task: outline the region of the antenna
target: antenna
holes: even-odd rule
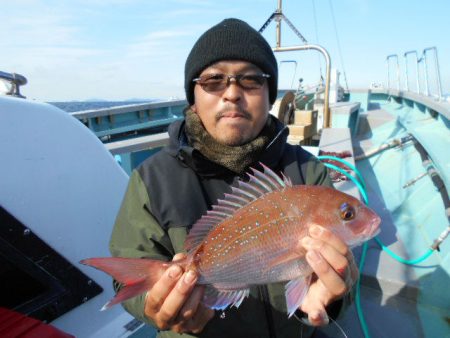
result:
[[[262,33],[272,21],[274,18],[277,22],[276,32],[277,36],[276,47],[271,48],[275,52],[285,52],[305,50],[317,50],[324,56],[326,64],[326,75],[324,97],[324,105],[323,110],[324,122],[323,127],[328,129],[331,125],[331,120],[329,104],[329,94],[331,71],[331,60],[329,54],[326,49],[318,45],[309,45],[307,41],[282,12],[282,1],[278,0],[278,7],[265,22],[259,30],[259,33]],[[299,38],[303,41],[303,45],[287,47],[281,47],[281,23],[283,19]]]
[[[281,45],[281,21],[284,20],[287,24],[302,41],[305,45],[306,44],[308,43],[304,36],[300,33],[287,17],[282,13],[282,0],[278,0],[278,8],[270,16],[259,30],[259,33],[262,33],[267,27],[271,22],[274,18],[277,23],[276,30],[276,47],[280,47]]]

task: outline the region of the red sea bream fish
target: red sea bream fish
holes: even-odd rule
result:
[[[224,309],[230,305],[238,307],[249,294],[249,286],[287,281],[285,291],[288,313],[290,317],[301,304],[310,284],[312,270],[306,261],[304,255],[294,250],[300,239],[308,234],[308,228],[315,224],[329,229],[352,247],[360,244],[376,235],[379,230],[380,219],[373,211],[351,196],[325,186],[293,185],[289,179],[283,175],[283,179],[264,165],[264,172],[254,170],[248,182],[239,181],[239,187],[232,187],[232,194],[228,194],[194,224],[185,242],[187,257],[175,263],[149,259],[129,258],[91,258],[80,262],[104,271],[124,285],[114,298],[104,306],[104,309],[151,289],[163,272],[173,264],[178,264],[186,270],[192,269],[199,274],[197,283],[206,286],[202,303],[213,309]]]

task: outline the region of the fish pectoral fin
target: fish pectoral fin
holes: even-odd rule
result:
[[[289,319],[294,313],[298,309],[302,303],[307,292],[311,281],[311,274],[306,277],[302,276],[288,282],[285,287],[285,294],[288,312]]]
[[[230,305],[238,308],[241,304],[244,299],[249,296],[250,290],[247,285],[243,286],[242,288],[236,287],[229,289],[219,288],[213,285],[206,287],[202,302],[204,304],[208,307],[215,310],[223,310]]]

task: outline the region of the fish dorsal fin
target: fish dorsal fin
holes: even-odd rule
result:
[[[197,247],[204,239],[211,230],[226,219],[233,216],[236,211],[242,208],[266,194],[275,191],[279,191],[292,186],[291,180],[282,173],[283,180],[273,171],[262,163],[260,163],[264,170],[263,172],[251,167],[253,174],[248,173],[249,179],[247,183],[239,178],[237,187],[231,187],[232,194],[225,194],[225,199],[219,199],[217,204],[212,206],[212,210],[208,210],[206,214],[201,217],[193,226],[185,242],[185,249],[189,251]]]

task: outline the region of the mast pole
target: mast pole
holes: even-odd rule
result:
[[[276,46],[279,48],[281,45],[281,27],[282,9],[282,0],[278,0],[278,4],[276,20],[277,21],[276,28]]]

